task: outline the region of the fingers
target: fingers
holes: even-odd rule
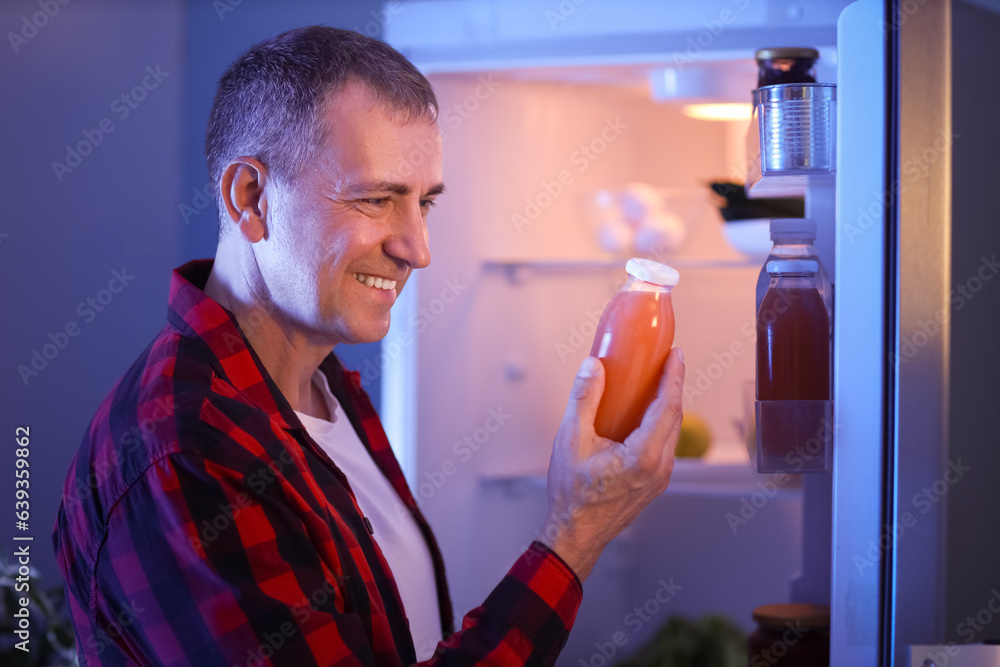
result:
[[[572,386],[563,422],[572,421],[575,425],[582,424],[593,425],[599,403],[604,391],[605,374],[602,362],[597,357],[587,357],[582,363]]]
[[[683,390],[685,371],[683,353],[680,348],[673,348],[664,366],[664,371],[661,377],[656,398],[647,410],[638,431],[643,434],[643,439],[650,438],[657,442],[662,442],[668,439],[674,431],[679,431],[683,410]]]
[[[682,348],[673,348],[666,362],[664,372],[661,378],[658,395],[666,395],[668,410],[679,419],[682,413],[683,393],[684,380],[686,367],[684,361]]]

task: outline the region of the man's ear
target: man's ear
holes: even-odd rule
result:
[[[269,176],[265,165],[253,157],[242,156],[233,159],[227,166],[221,178],[220,191],[227,210],[229,220],[223,223],[237,226],[242,237],[253,244],[267,237],[267,197],[264,191]]]

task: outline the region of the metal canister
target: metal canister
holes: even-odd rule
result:
[[[758,89],[759,101],[757,108],[760,136],[760,161],[764,173],[798,171],[831,172],[835,169],[836,121],[836,84],[805,83],[801,84],[782,84],[767,86]]]

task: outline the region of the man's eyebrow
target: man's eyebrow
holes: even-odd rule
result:
[[[406,184],[383,180],[359,184],[350,188],[350,192],[355,195],[367,194],[377,192],[388,192],[402,196],[408,195],[412,192],[412,188]],[[445,184],[439,183],[428,190],[424,196],[435,196],[445,192]]]

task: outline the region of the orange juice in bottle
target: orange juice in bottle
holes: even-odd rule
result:
[[[672,346],[675,325],[670,292],[679,280],[679,273],[671,267],[646,259],[632,258],[627,263],[628,280],[607,305],[599,322],[590,355],[601,358],[605,371],[605,387],[595,420],[595,429],[598,435],[620,442],[639,426],[645,411],[656,395],[664,364]]]

